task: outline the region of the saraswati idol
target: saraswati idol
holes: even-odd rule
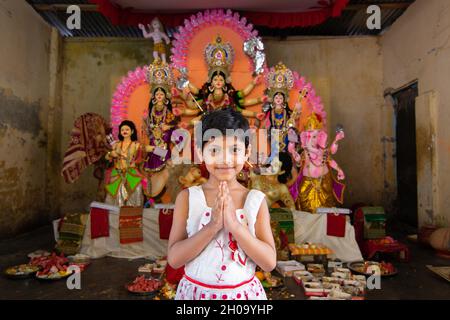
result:
[[[296,135],[295,130],[301,111],[301,100],[305,97],[305,93],[301,93],[299,100],[292,111],[289,105],[289,94],[294,85],[294,77],[293,72],[280,62],[266,74],[266,78],[268,101],[264,104],[263,109],[265,113],[263,127],[269,130],[274,129],[279,130],[279,152],[287,152],[289,137],[288,133],[291,130],[294,135]],[[276,141],[274,138],[272,141]]]

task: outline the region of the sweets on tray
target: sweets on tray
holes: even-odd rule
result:
[[[327,282],[323,282],[322,285],[324,289],[325,290],[329,292],[332,290],[337,290],[341,289],[341,285],[337,283]]]
[[[295,281],[304,288],[305,295],[309,297],[326,297],[331,300],[363,299],[365,293],[366,283],[365,277],[360,275],[352,275],[351,271],[346,268],[336,267],[331,273],[331,275],[325,276],[325,271],[322,264],[307,264],[307,271],[300,271],[294,272],[293,276]]]
[[[155,267],[155,264],[151,263],[148,263],[143,265],[138,268],[138,272],[146,273],[150,273],[152,272],[154,267]]]
[[[305,270],[306,271],[296,271],[293,273],[293,277],[296,282],[300,285],[304,282],[306,282],[314,279],[314,277],[310,272]]]
[[[36,277],[40,279],[56,280],[59,279],[63,278],[71,274],[72,273],[67,270],[67,266],[64,266],[58,267],[54,265],[47,269],[42,270],[44,271],[39,271],[36,273]]]
[[[30,259],[30,264],[44,269],[48,267],[49,266],[55,265],[59,267],[59,266],[67,264],[70,261],[62,254],[58,255],[55,253],[50,254],[52,255],[35,257]]]
[[[165,270],[167,265],[167,260],[163,259],[158,259],[157,261],[156,259],[155,265],[153,267],[153,272],[156,273],[164,273]]]
[[[278,261],[277,263],[276,270],[284,277],[292,277],[294,272],[296,271],[300,271],[305,270],[305,266],[301,263],[297,261],[293,260],[288,260],[290,261]]]
[[[271,272],[267,272],[257,271],[255,275],[261,282],[264,288],[272,288],[281,286],[283,284],[283,280],[280,278],[272,275]]]
[[[30,264],[41,268],[41,271],[36,273],[36,277],[40,279],[56,280],[67,276],[72,273],[67,270],[68,266],[67,265],[69,261],[63,254],[57,255],[54,252],[52,255],[48,256],[35,257],[30,260]]]
[[[90,256],[82,254],[77,254],[75,255],[66,257],[69,259],[69,265],[74,265],[79,267],[80,269],[80,271],[84,271],[90,264]]]
[[[363,261],[365,262],[354,262],[350,264],[350,267],[353,271],[368,275],[370,275],[374,273],[379,275],[384,276],[395,274],[396,274],[397,271],[395,267],[390,263],[383,262],[367,261]]]
[[[316,279],[311,279],[313,280],[309,280],[302,283],[304,291],[306,296],[326,296],[327,294],[320,280]]]
[[[335,290],[331,290],[328,296],[329,296],[330,299],[345,300],[351,300],[352,296],[351,294],[341,291],[343,290],[339,290],[333,289]]]
[[[127,289],[131,292],[136,293],[145,293],[154,292],[160,288],[162,284],[161,280],[155,279],[149,279],[142,275],[143,276],[138,276],[133,282],[127,285]]]
[[[290,243],[288,246],[291,253],[291,255],[328,255],[333,254],[333,251],[327,247],[321,244],[310,244],[312,243],[298,244]]]
[[[349,279],[351,278],[351,274],[344,273],[340,272],[333,272],[332,271],[331,276],[335,278],[345,279]]]
[[[164,298],[169,299],[171,300],[175,298],[177,289],[175,284],[170,284],[169,282],[165,281],[165,283],[163,287],[160,290],[161,293]]]
[[[325,269],[323,265],[321,264],[307,264],[307,270],[313,274],[313,275],[320,276],[324,276],[325,274]]]
[[[10,267],[5,270],[5,274],[10,277],[24,277],[29,276],[35,273],[40,269],[38,268],[40,267],[29,264],[23,264],[19,265]]]
[[[28,254],[28,258],[30,258],[30,259],[38,257],[47,256],[51,255],[51,253],[47,251],[43,250],[37,250]]]

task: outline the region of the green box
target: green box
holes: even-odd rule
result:
[[[290,243],[294,243],[295,241],[294,230],[294,224],[292,211],[286,208],[270,208],[269,210],[272,222],[273,221],[279,222],[278,223],[278,232],[282,229],[287,236],[289,244]]]
[[[364,216],[364,239],[377,239],[384,238],[386,235],[385,227],[386,229],[386,219],[385,212],[383,207],[363,207],[362,209]]]

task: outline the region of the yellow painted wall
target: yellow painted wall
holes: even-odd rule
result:
[[[68,39],[64,41],[62,56],[64,62],[62,76],[62,118],[61,163],[69,141],[69,136],[72,129],[74,120],[83,113],[92,112],[100,114],[109,121],[110,108],[112,96],[116,87],[120,82],[122,77],[126,76],[129,71],[149,63],[152,56],[152,45],[151,41],[136,39],[103,39]],[[93,170],[89,167],[76,183],[68,185],[60,176],[61,194],[61,213],[88,210],[90,202],[95,200],[97,185],[97,181],[92,174]]]
[[[47,182],[46,167],[47,149],[47,122],[49,91],[49,54],[51,29],[35,11],[24,1],[5,0],[1,2],[0,9],[0,170],[0,238],[8,237],[41,224],[47,223],[48,219],[46,188]]]
[[[389,199],[383,196],[386,192],[384,185],[384,173],[381,124],[381,110],[384,103],[381,84],[382,78],[382,63],[381,50],[377,37],[359,37],[343,38],[291,38],[284,41],[266,40],[265,44],[269,65],[273,65],[282,60],[290,68],[298,72],[313,84],[318,95],[322,97],[328,116],[328,129],[330,138],[334,138],[334,134],[337,124],[343,124],[346,136],[340,143],[340,148],[335,158],[346,174],[347,187],[345,197],[345,203],[348,207],[357,202],[388,205]]]

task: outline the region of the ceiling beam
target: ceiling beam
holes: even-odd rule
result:
[[[31,4],[37,11],[66,11],[69,4]],[[390,3],[385,3],[377,4],[382,10],[405,9],[409,7],[413,3],[397,2]],[[77,4],[82,11],[91,12],[97,12],[99,9],[97,4]],[[370,4],[352,4],[347,6],[344,10],[347,11],[354,11],[365,10]]]
[[[394,2],[390,3],[374,3],[374,5],[377,5],[383,10],[401,9],[405,9],[409,7],[412,3],[413,2]],[[344,11],[353,11],[366,10],[367,7],[373,4],[351,4],[344,8]]]
[[[32,4],[33,7],[38,11],[66,11],[70,4]],[[82,11],[91,12],[97,12],[99,9],[97,4],[76,4]]]

